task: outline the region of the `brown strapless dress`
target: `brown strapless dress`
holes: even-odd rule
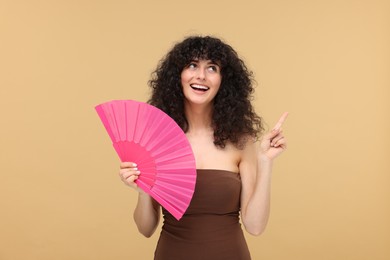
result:
[[[162,229],[155,253],[155,260],[250,260],[251,258],[243,233],[239,219],[241,184],[240,176],[236,173],[223,170],[202,169],[197,171],[197,180],[193,197],[191,202],[186,212],[178,222],[170,213],[163,209],[164,220]]]

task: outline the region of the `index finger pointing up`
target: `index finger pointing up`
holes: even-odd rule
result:
[[[273,130],[277,130],[281,128],[282,125],[286,119],[289,113],[288,112],[284,112],[286,113],[283,113],[279,120],[274,127]]]

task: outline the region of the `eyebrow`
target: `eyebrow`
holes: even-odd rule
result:
[[[219,62],[214,61],[210,60],[208,63],[208,65],[212,65],[217,66],[220,68],[221,66]]]
[[[220,66],[218,62],[210,60],[209,62],[208,60],[208,64],[211,64]]]

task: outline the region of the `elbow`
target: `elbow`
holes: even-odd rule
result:
[[[137,228],[140,234],[142,234],[144,237],[149,238],[153,235],[156,229],[156,226],[152,226],[144,225],[136,223],[137,224]]]
[[[137,228],[140,234],[142,234],[144,237],[149,238],[153,235],[157,227],[157,225],[145,225],[144,223],[140,224],[136,222]]]
[[[135,223],[140,234],[142,234],[144,237],[149,238],[153,235],[157,228],[159,222],[159,218],[151,220],[149,218],[149,221],[141,220],[139,218],[135,217],[135,219],[134,217]]]
[[[242,217],[242,222],[244,226],[246,231],[250,234],[254,236],[258,236],[262,235],[265,231],[268,223],[269,218],[269,214],[257,215],[251,215],[243,214]]]
[[[148,231],[142,230],[138,228],[138,230],[144,237],[149,238],[153,235],[154,232],[152,231]]]
[[[256,228],[246,229],[246,231],[250,234],[254,236],[259,236],[263,234],[265,230],[265,227],[259,227],[261,228]]]
[[[248,223],[243,223],[246,231],[250,234],[254,236],[259,236],[263,234],[265,232],[267,224],[267,221],[259,221],[254,223],[246,222]]]

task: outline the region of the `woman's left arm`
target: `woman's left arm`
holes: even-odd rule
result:
[[[264,135],[260,143],[248,143],[244,150],[239,167],[242,181],[241,204],[241,216],[243,224],[248,232],[253,235],[260,235],[264,231],[268,221],[270,209],[270,192],[272,167],[274,159],[280,155],[286,148],[286,141],[281,128],[283,123],[289,113],[284,113],[271,132]]]

